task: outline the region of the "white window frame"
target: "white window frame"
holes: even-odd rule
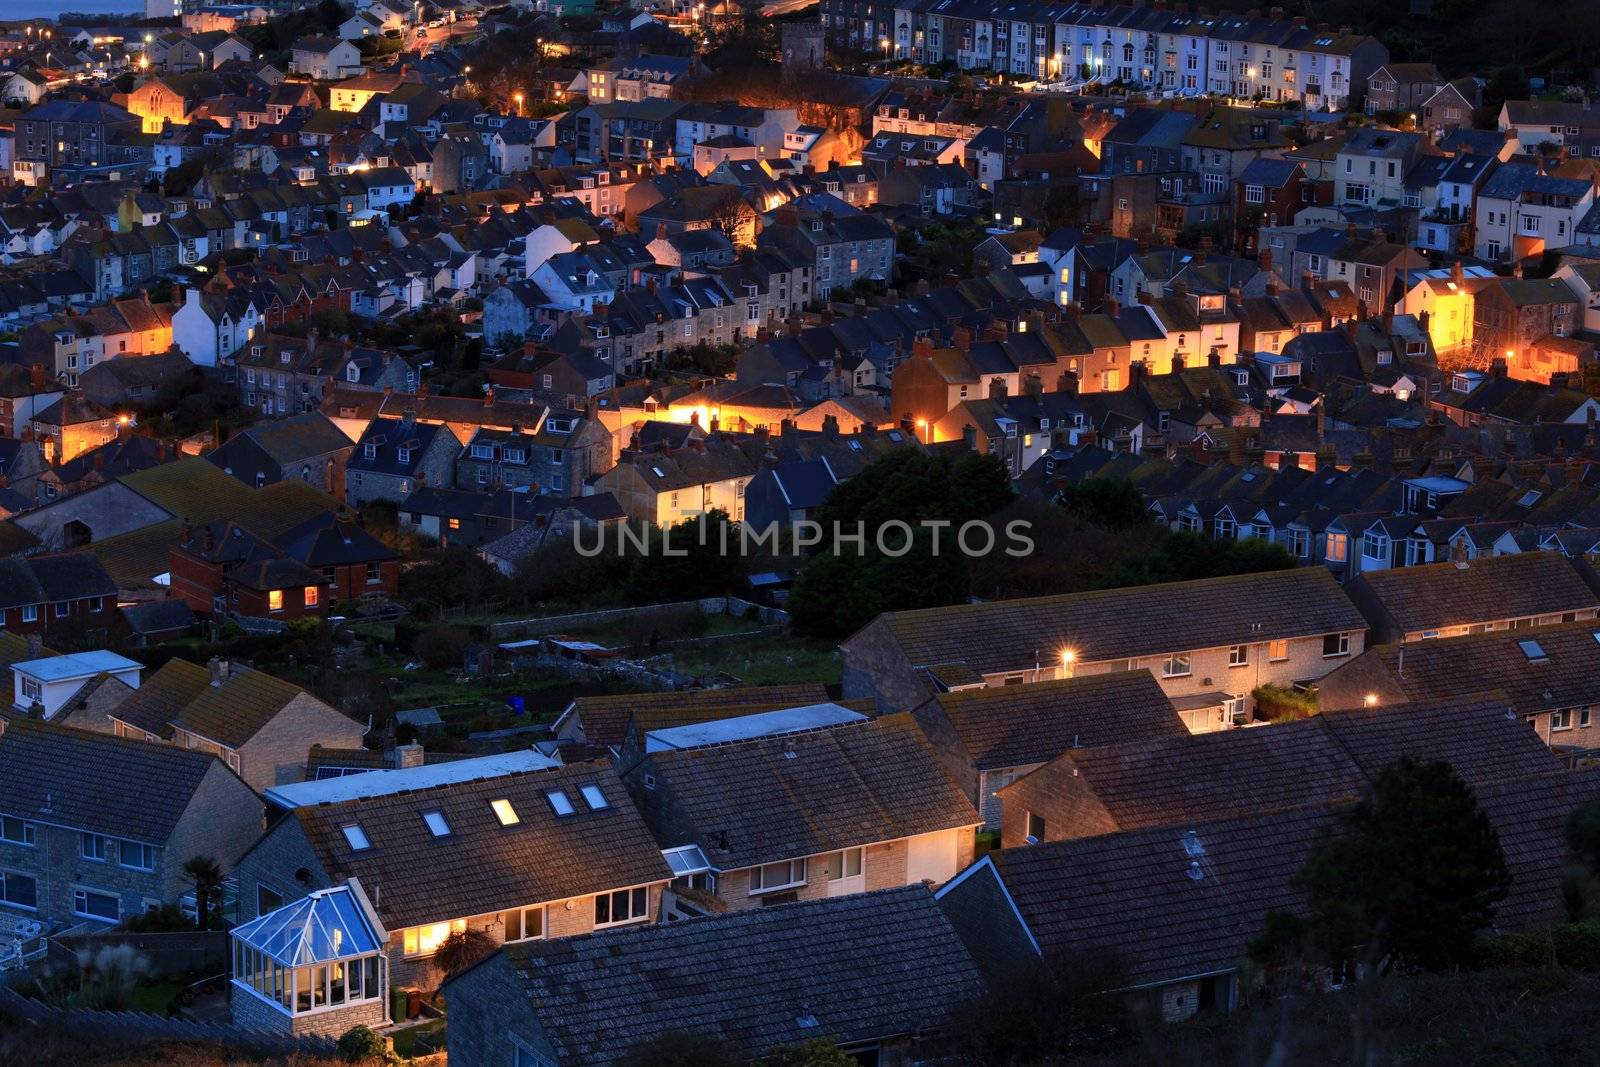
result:
[[[807,859],[801,858],[760,865],[750,868],[750,882],[749,895],[754,896],[791,889],[807,884]],[[787,880],[767,882],[768,872],[775,878],[779,876],[777,868],[785,868],[783,876]]]
[[[86,886],[73,886],[73,915],[93,921],[115,924],[121,922],[122,912],[121,897],[114,893]],[[92,895],[108,899],[115,903],[116,914],[110,918],[87,910],[88,897]]]
[[[1192,676],[1192,654],[1188,652],[1176,652],[1168,655],[1164,660],[1162,667],[1162,678],[1178,678]]]
[[[1250,661],[1249,644],[1241,644],[1228,647],[1228,664],[1229,668],[1247,667]]]

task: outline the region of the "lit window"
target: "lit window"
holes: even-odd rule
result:
[[[431,810],[423,813],[424,820],[431,834],[435,837],[444,837],[451,835],[451,829],[443,813],[438,810]]]
[[[308,586],[304,588],[304,606],[309,607],[315,607],[318,603],[319,592],[317,586]]]
[[[342,833],[353,851],[363,851],[370,848],[370,841],[361,825],[352,823],[341,827]]]
[[[1268,658],[1272,663],[1287,660],[1289,656],[1288,643],[1287,639],[1279,639],[1269,642],[1268,649]]]
[[[519,823],[520,818],[508,799],[496,799],[491,802],[491,808],[502,826],[510,826]]]
[[[282,590],[271,590],[268,594],[268,602],[269,610],[274,611],[282,611],[284,602]]]
[[[450,934],[465,931],[465,920],[454,920],[449,922],[436,923],[423,926],[408,928],[403,931],[403,951],[406,956],[431,956]]]

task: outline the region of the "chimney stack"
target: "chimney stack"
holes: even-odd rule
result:
[[[424,747],[419,743],[413,742],[408,744],[396,746],[393,752],[394,765],[396,769],[404,769],[424,766]]]

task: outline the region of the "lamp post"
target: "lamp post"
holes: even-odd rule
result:
[[[890,40],[886,35],[880,39],[880,47],[883,47],[886,62],[890,59]]]

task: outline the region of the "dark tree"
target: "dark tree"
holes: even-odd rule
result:
[[[950,1029],[958,1062],[996,1067],[1063,1062],[1070,1058],[1111,1053],[1130,1042],[1136,1031],[1128,1000],[1105,991],[1126,987],[1125,969],[1113,957],[1087,956],[1036,961],[990,983],[985,993],[957,1009]]]
[[[1056,501],[1069,511],[1086,520],[1116,531],[1122,531],[1151,524],[1152,516],[1142,495],[1131,480],[1119,478],[1094,477],[1063,487]]]
[[[1292,884],[1305,893],[1309,903],[1308,944],[1325,962],[1335,966],[1363,958],[1384,969],[1449,970],[1472,962],[1475,937],[1493,922],[1496,904],[1506,897],[1511,881],[1498,835],[1471,788],[1443,761],[1422,762],[1408,756],[1381,773],[1361,802],[1341,815],[1336,828],[1325,833]]]

